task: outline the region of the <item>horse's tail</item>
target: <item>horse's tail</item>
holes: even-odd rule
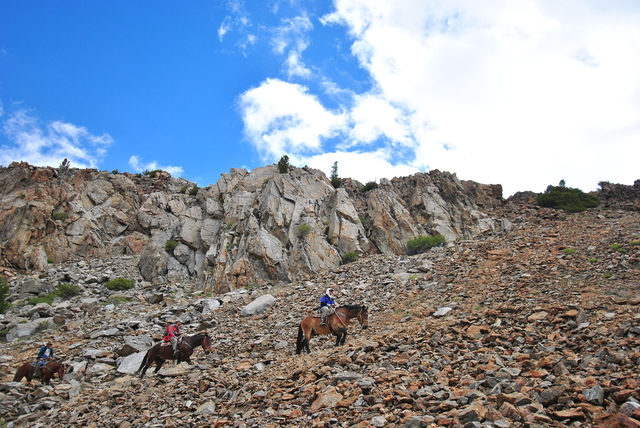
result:
[[[302,327],[302,323],[300,323],[298,330],[296,345],[296,354],[300,354],[303,348],[304,344],[304,333]]]
[[[143,369],[146,365],[148,360],[148,355],[149,357],[150,350],[148,350],[145,355],[138,370],[135,372],[136,374],[141,373]]]
[[[20,382],[24,375],[22,374],[23,368],[21,365],[17,370],[14,376],[13,381],[16,382]]]

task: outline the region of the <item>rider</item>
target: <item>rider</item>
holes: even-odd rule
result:
[[[46,345],[42,346],[39,351],[37,356],[36,363],[36,367],[35,371],[34,376],[38,377],[41,371],[41,367],[45,365],[48,361],[50,359],[54,358],[54,353],[53,346],[51,342],[47,342]]]
[[[326,325],[327,317],[333,313],[336,306],[337,305],[334,296],[334,288],[329,287],[321,298],[320,301],[320,306],[319,310],[321,315],[321,321],[320,326]]]
[[[167,325],[165,332],[164,339],[163,337],[164,342],[170,342],[173,350],[174,355],[176,358],[179,352],[178,347],[178,340],[182,334],[181,327],[182,324],[180,320],[176,320],[175,323]]]

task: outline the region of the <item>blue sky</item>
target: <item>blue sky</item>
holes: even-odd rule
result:
[[[232,168],[250,169],[274,163],[287,153],[293,165],[315,167],[329,174],[335,161],[340,175],[364,182],[436,169],[456,173],[460,179],[503,185],[505,197],[521,190],[540,191],[561,181],[586,191],[596,190],[600,181],[631,184],[640,177],[640,6],[634,1],[527,0],[522,2],[461,0],[207,1],[18,1],[0,0],[0,166],[16,161],[55,166],[68,157],[72,166],[135,172],[160,168],[206,187]]]

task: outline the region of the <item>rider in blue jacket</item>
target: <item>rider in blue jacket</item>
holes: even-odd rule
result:
[[[321,316],[321,321],[320,326],[326,325],[327,317],[333,313],[336,306],[337,305],[334,296],[334,291],[332,287],[328,287],[325,294],[321,297],[320,302],[320,308],[319,308]]]
[[[46,364],[47,360],[54,358],[54,352],[52,343],[48,342],[43,346],[39,350],[36,362],[36,367],[34,375],[39,376],[40,375],[41,367]]]

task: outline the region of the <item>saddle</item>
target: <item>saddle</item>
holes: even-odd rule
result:
[[[162,341],[160,347],[172,346],[170,341]],[[177,340],[178,346],[183,340],[183,336],[181,335],[182,336],[178,336]]]

